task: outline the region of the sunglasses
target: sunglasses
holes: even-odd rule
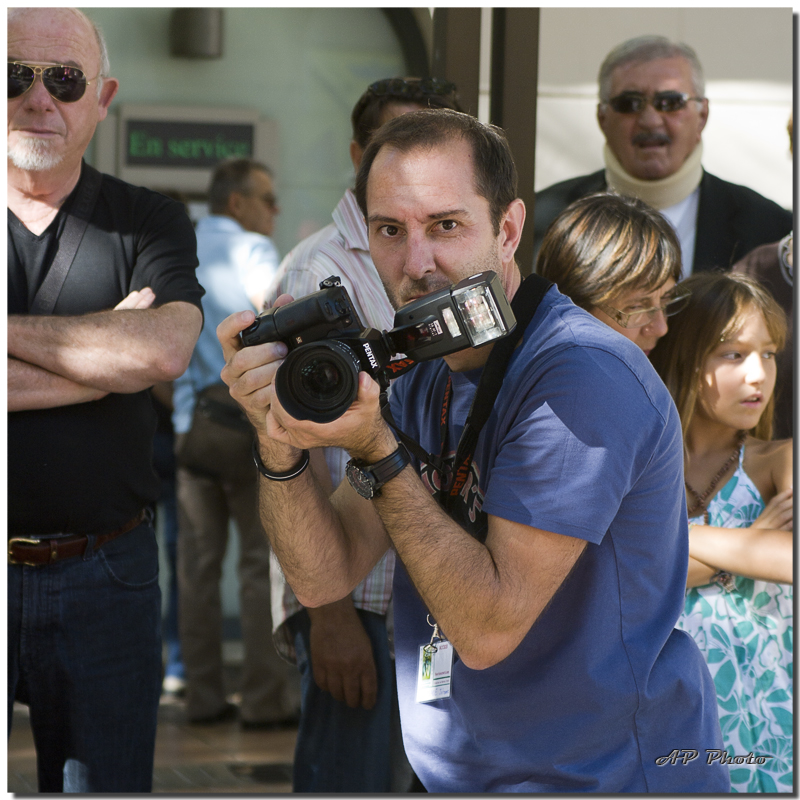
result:
[[[65,103],[74,103],[82,98],[88,85],[98,80],[87,80],[83,71],[76,67],[66,65],[45,63],[39,64],[31,64],[15,61],[8,61],[8,99],[12,99],[22,96],[33,86],[37,75],[41,76],[43,84],[48,93],[57,101]]]
[[[666,113],[673,113],[684,109],[690,100],[701,101],[706,99],[702,97],[695,97],[676,91],[666,91],[658,92],[649,98],[645,94],[630,91],[620,94],[608,100],[608,104],[614,111],[624,114],[640,114],[649,103],[657,112]]]
[[[638,328],[643,327],[651,323],[659,312],[663,313],[665,317],[670,317],[684,309],[688,303],[692,293],[681,288],[662,298],[664,304],[649,309],[626,312],[616,309],[610,306],[597,306],[624,328]]]
[[[274,193],[269,192],[262,195],[250,195],[258,197],[266,206],[273,210],[274,210],[278,207],[278,199]]]
[[[368,92],[377,97],[390,96],[400,98],[426,96],[446,96],[456,93],[456,86],[451,82],[439,78],[409,79],[394,78],[376,81],[368,87]]]

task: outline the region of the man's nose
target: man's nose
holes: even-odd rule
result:
[[[662,126],[664,121],[662,113],[657,111],[654,107],[651,102],[645,102],[643,109],[637,114],[637,123],[643,127],[650,129],[651,128]]]
[[[54,100],[45,87],[43,81],[43,76],[40,74],[35,74],[33,84],[22,97],[24,104],[28,107],[34,108],[47,107],[53,107]]]
[[[409,233],[406,246],[406,255],[404,267],[404,273],[411,278],[416,280],[436,270],[436,266],[433,246],[423,232]]]

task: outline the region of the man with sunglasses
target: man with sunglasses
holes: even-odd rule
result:
[[[622,43],[611,51],[600,68],[597,119],[606,141],[603,152],[605,169],[559,183],[537,193],[534,213],[535,257],[548,226],[570,203],[583,196],[608,189],[642,199],[665,216],[675,229],[681,244],[684,277],[694,271],[728,268],[756,246],[784,237],[792,228],[792,214],[749,188],[724,181],[702,169],[702,132],[708,119],[709,101],[704,95],[703,69],[693,49],[684,44],[676,44],[661,36],[641,36]]]
[[[300,724],[293,766],[293,791],[318,792],[377,793],[407,791],[412,778],[399,733],[394,667],[390,651],[387,623],[395,558],[389,551],[352,593],[337,603],[310,610],[301,606],[273,559],[272,581],[283,587],[282,602],[272,607],[276,646],[283,655],[299,665],[303,689]],[[352,190],[348,189],[333,212],[333,223],[296,245],[281,264],[277,285],[268,301],[269,307],[282,292],[298,298],[319,290],[319,283],[333,274],[339,276],[351,297],[362,320],[372,328],[391,329],[395,315],[369,253],[367,227]],[[424,108],[459,108],[455,85],[442,79],[397,78],[375,81],[362,94],[351,111],[352,138],[348,152],[356,172],[373,133],[392,118]],[[326,449],[323,465],[334,485],[343,480],[348,454],[339,448]]]
[[[28,704],[37,752],[38,789],[42,792],[145,792],[151,790],[157,713],[161,682],[161,609],[156,538],[146,507],[158,498],[160,487],[152,465],[152,442],[156,419],[147,389],[157,382],[173,380],[185,370],[202,324],[194,232],[182,206],[172,200],[97,172],[83,162],[84,151],[117,90],[118,82],[110,76],[103,38],[88,18],[76,9],[15,8],[8,11],[8,507],[8,717],[10,729],[14,699]]]
[[[239,546],[240,620],[244,648],[238,714],[244,729],[275,727],[296,718],[296,675],[277,655],[264,624],[270,613],[270,550],[257,514],[257,485],[250,464],[250,430],[246,420],[239,418],[218,377],[224,362],[215,331],[218,324],[235,309],[249,306],[259,310],[278,270],[278,253],[270,237],[279,210],[270,169],[264,164],[247,157],[225,160],[215,167],[208,190],[211,214],[199,220],[196,229],[198,262],[197,277],[207,291],[203,298],[204,326],[186,372],[174,382],[173,402],[177,460],[179,625],[183,658],[186,669],[186,719],[191,723],[209,724],[235,717],[237,708],[227,701],[223,675],[221,578],[223,562],[228,548],[230,522],[235,521]]]

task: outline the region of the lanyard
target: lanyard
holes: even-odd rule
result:
[[[463,504],[457,505],[456,501],[468,477],[480,433],[491,412],[501,387],[509,361],[545,294],[553,284],[537,274],[532,274],[522,282],[510,305],[518,322],[509,334],[495,343],[491,355],[483,369],[479,383],[457,447],[452,476],[448,488],[437,494],[436,500],[456,520]],[[408,449],[421,461],[430,464],[445,479],[444,466],[447,447],[449,416],[453,398],[452,377],[448,376],[440,417],[440,430],[441,450],[438,456],[428,453],[420,445],[397,428],[392,416],[386,396],[382,394],[382,415]]]

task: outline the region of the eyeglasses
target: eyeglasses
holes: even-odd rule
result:
[[[684,289],[677,289],[662,298],[663,305],[658,306],[644,310],[638,310],[630,312],[625,312],[609,306],[597,306],[624,328],[638,328],[643,327],[651,323],[659,312],[663,313],[665,317],[670,317],[684,309],[688,303],[692,293]]]
[[[83,71],[76,67],[66,65],[45,63],[37,64],[31,64],[15,61],[8,61],[8,99],[12,99],[22,96],[33,86],[37,75],[41,76],[43,84],[48,93],[57,101],[65,103],[74,103],[82,98],[88,85],[96,81],[97,78],[88,81]]]
[[[400,98],[426,96],[444,96],[456,93],[456,87],[453,83],[439,78],[411,79],[392,78],[376,81],[368,87],[368,92],[377,97],[386,96],[391,96]]]
[[[631,91],[622,93],[608,100],[607,104],[616,112],[624,114],[640,114],[649,103],[659,113],[673,113],[684,109],[689,101],[704,101],[704,97],[695,97],[676,91],[668,91],[656,92],[651,98],[641,93]]]
[[[278,204],[278,200],[275,194],[271,192],[269,192],[262,195],[252,195],[257,197],[263,202],[270,208],[274,210]]]

